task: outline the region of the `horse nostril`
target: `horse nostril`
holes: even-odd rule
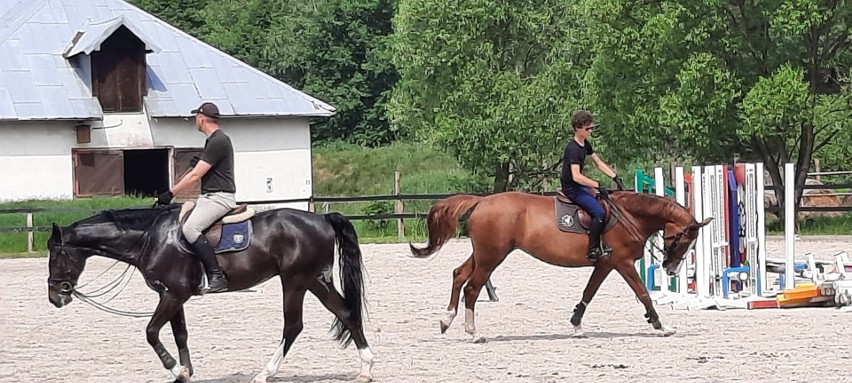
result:
[[[66,281],[60,284],[61,291],[64,293],[68,293],[71,292],[73,287],[71,283]]]

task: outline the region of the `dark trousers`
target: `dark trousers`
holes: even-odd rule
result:
[[[590,191],[585,187],[573,187],[568,189],[563,189],[564,193],[573,201],[593,217],[595,220],[603,222],[605,213],[604,209]]]

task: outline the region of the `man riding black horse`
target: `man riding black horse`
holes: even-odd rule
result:
[[[193,163],[191,171],[184,176],[170,190],[160,194],[157,201],[157,205],[168,205],[176,194],[186,190],[201,180],[201,195],[196,199],[195,207],[181,228],[184,235],[203,264],[209,281],[209,287],[200,293],[228,291],[228,284],[217,260],[214,249],[202,232],[237,206],[235,199],[236,188],[234,178],[234,151],[229,137],[219,126],[219,109],[214,103],[205,102],[197,109],[191,111],[195,116],[195,123],[198,130],[207,136],[204,148],[199,159]]]

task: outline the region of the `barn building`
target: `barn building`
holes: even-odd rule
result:
[[[206,100],[217,104],[221,112],[221,128],[230,135],[235,149],[236,197],[239,202],[306,200],[284,205],[305,209],[312,194],[310,125],[332,116],[336,110],[329,104],[303,93],[216,49],[122,0],[0,0],[0,196],[0,201],[35,199],[68,199],[94,196],[135,195],[155,195],[176,182],[189,165],[190,158],[200,152],[206,136],[196,130],[190,111]]]

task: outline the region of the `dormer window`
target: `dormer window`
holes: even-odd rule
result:
[[[79,54],[89,55],[91,66],[91,85],[92,95],[97,98],[104,113],[117,112],[142,112],[143,97],[147,95],[146,53],[160,51],[151,42],[131,20],[120,16],[108,20],[83,25],[72,38],[62,56],[70,59]]]
[[[146,75],[145,44],[128,29],[122,25],[108,38],[101,45],[101,49],[92,53],[91,57],[92,69],[92,86],[93,96],[97,97],[104,112],[141,112],[143,96],[147,94]]]

